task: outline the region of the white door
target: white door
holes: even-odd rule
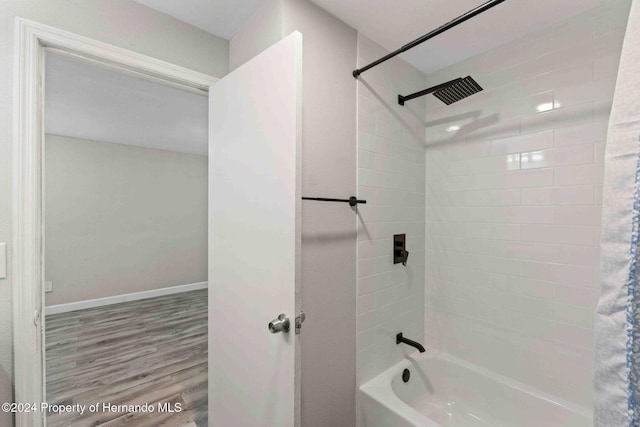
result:
[[[300,246],[300,220],[301,82],[302,34],[295,32],[229,74],[210,88],[209,121],[210,132],[209,155],[209,426],[224,427],[284,427],[298,425],[299,367],[299,343],[295,333],[295,318],[299,313]],[[271,333],[267,325],[281,314],[288,316],[290,332]]]

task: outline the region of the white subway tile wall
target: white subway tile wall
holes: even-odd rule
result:
[[[428,86],[470,74],[485,91],[447,107],[431,96],[427,99],[426,128],[426,264],[425,324],[426,346],[437,348],[586,407],[592,407],[592,357],[594,308],[597,301],[604,147],[617,70],[630,0],[606,1],[602,6],[552,27],[517,40],[428,76]],[[453,126],[461,127],[457,132],[446,131]]]
[[[360,75],[358,86],[358,196],[367,200],[367,204],[358,207],[358,243],[357,358],[357,382],[361,384],[393,365],[415,349],[404,345],[398,346],[395,342],[395,333],[404,332],[407,337],[420,341],[424,339],[425,249],[425,134],[424,119],[427,107],[424,98],[408,101],[403,108],[396,103],[398,94],[408,94],[425,88],[426,75],[399,59],[394,59]],[[389,53],[359,33],[358,40],[358,65],[363,66]],[[393,234],[406,234],[407,249],[410,253],[407,265],[393,264]]]

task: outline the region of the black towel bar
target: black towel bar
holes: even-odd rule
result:
[[[356,196],[352,196],[348,199],[343,199],[325,198],[303,197],[301,198],[304,200],[326,201],[331,202],[344,202],[349,203],[350,206],[355,206],[358,204],[365,204],[368,202],[365,200],[360,200],[355,197]]]

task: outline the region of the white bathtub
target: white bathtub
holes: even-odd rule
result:
[[[418,353],[394,366],[360,387],[360,403],[364,427],[568,427],[592,427],[592,411],[562,400],[448,355],[427,352],[422,354]],[[404,368],[410,369],[410,380],[406,383],[401,379]]]

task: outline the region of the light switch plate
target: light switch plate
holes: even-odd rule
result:
[[[0,243],[0,279],[5,279],[7,274],[7,264],[6,247],[6,243]]]
[[[47,292],[52,292],[52,281],[45,281],[44,284],[44,291]]]

